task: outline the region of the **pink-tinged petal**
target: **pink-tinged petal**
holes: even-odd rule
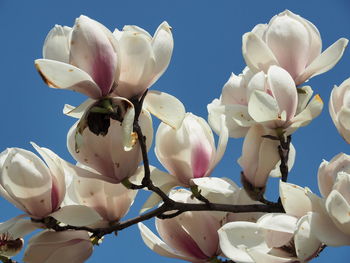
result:
[[[169,65],[172,54],[174,44],[172,35],[171,28],[165,20],[157,29],[155,33],[151,43],[155,59],[154,77],[150,85],[151,85],[162,75]]]
[[[169,125],[175,129],[178,129],[181,125],[185,116],[185,108],[181,101],[180,101],[175,97],[169,94],[163,92],[155,91],[149,91],[144,100],[143,108],[145,109],[158,118],[163,122]]]
[[[309,213],[310,230],[312,234],[316,236],[318,240],[325,244],[329,246],[343,246],[350,245],[350,235],[343,232],[338,228],[335,225],[332,220],[328,215],[321,213]]]
[[[211,154],[204,145],[199,142],[199,143],[194,146],[191,153],[191,159],[192,171],[194,178],[200,178],[204,176],[209,167],[210,160],[211,158]]]
[[[103,219],[102,218],[94,209],[83,205],[68,205],[70,206],[65,206],[53,213],[49,215],[62,223],[74,226],[86,226],[94,224]]]
[[[257,224],[249,222],[232,222],[226,224],[221,228],[218,231],[220,243],[220,247],[224,255],[234,261],[248,263],[254,263],[254,260],[247,254],[247,249],[257,248],[256,249],[263,252],[267,252],[270,250],[266,245],[262,232]]]
[[[171,247],[185,256],[204,260],[210,258],[211,256],[206,255],[199,247],[197,243],[194,240],[189,233],[185,231],[175,218],[169,219],[164,220],[156,219],[156,224],[157,230],[160,235],[165,242]]]
[[[18,208],[23,209],[26,212],[35,217],[43,217],[52,212],[51,197],[52,179],[50,171],[41,159],[34,154],[26,150],[18,148],[10,148],[1,172],[0,183],[4,189],[12,199],[16,200],[21,206]]]
[[[160,255],[165,257],[176,258],[188,261],[194,261],[197,259],[190,257],[188,257],[182,254],[178,251],[174,250],[165,243],[157,236],[146,226],[142,223],[138,223],[138,227],[140,231],[141,236],[145,244],[152,250],[156,253]]]
[[[308,62],[309,57],[310,39],[310,34],[308,30],[304,25],[304,24],[290,16],[290,12],[286,11],[274,17],[269,23],[269,25],[265,33],[265,42],[275,56],[280,66],[289,72],[294,80],[305,68]]]
[[[286,117],[287,121],[293,118],[296,112],[298,100],[297,91],[295,86],[294,81],[287,71],[280,67],[276,66],[271,66],[268,71],[267,76],[268,74],[268,82],[271,90],[277,102],[280,114],[286,111]]]
[[[310,223],[310,219],[308,215],[304,215],[298,222],[297,229],[295,233],[294,240],[295,247],[296,253],[299,259],[307,261],[307,260],[311,259],[316,256],[322,244],[313,234],[311,231]]]
[[[73,90],[95,99],[100,98],[102,95],[101,90],[90,76],[89,74],[78,68],[69,64],[64,63],[57,61],[45,59],[36,59],[35,64],[36,68],[47,85],[52,88]]]
[[[88,232],[84,231],[66,231],[56,232],[47,230],[42,232],[41,232],[30,239],[23,258],[24,261],[30,263],[55,263],[64,262],[81,263],[85,262],[92,252],[93,246],[90,240]]]
[[[73,30],[69,27],[65,26],[63,27],[59,25],[55,25],[50,31],[47,36],[44,43],[43,50],[43,58],[46,59],[55,60],[60,61],[65,63],[69,63],[69,49],[70,49],[69,45],[71,30]]]
[[[320,55],[315,59],[312,62],[295,80],[296,86],[304,82],[308,79],[312,77],[326,72],[335,66],[335,65],[341,58],[348,43],[348,40],[344,38],[341,38],[329,47]]]
[[[112,33],[102,25],[95,21],[85,16],[80,16],[76,21],[72,31],[70,57],[70,63],[83,70],[89,74],[101,90],[101,95],[105,96],[109,94],[115,79],[115,75],[117,71],[118,61],[118,56],[112,41],[113,37]]]
[[[51,195],[52,211],[57,210],[64,198],[66,191],[65,176],[65,172],[62,163],[63,160],[49,149],[41,147],[32,142],[31,143],[32,145],[41,156],[46,163],[49,168],[51,172],[52,178],[52,188]]]
[[[262,39],[252,32],[249,32],[243,35],[242,51],[245,61],[250,69],[256,72],[258,72],[262,70],[266,73],[270,65],[279,65],[274,55],[267,45],[263,41]]]
[[[63,114],[74,118],[79,119],[83,116],[87,109],[89,109],[96,101],[92,99],[87,99],[87,100],[83,102],[83,103],[76,107],[73,106],[68,104],[65,104],[63,110]]]

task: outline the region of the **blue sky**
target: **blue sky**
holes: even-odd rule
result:
[[[306,18],[317,26],[322,36],[324,49],[341,37],[350,38],[350,4],[347,0],[327,1],[286,1],[274,0],[258,1],[228,0],[216,1],[196,0],[188,1],[182,0],[114,1],[68,0],[52,1],[45,0],[23,1],[0,0],[0,29],[2,34],[0,42],[1,110],[0,150],[10,147],[20,147],[31,150],[30,141],[49,148],[68,161],[73,161],[66,148],[66,133],[75,120],[61,114],[64,103],[78,105],[84,100],[84,96],[72,92],[49,89],[42,81],[35,69],[33,62],[35,58],[41,58],[42,45],[47,33],[56,24],[73,26],[75,17],[84,14],[104,24],[111,30],[130,24],[141,26],[152,34],[160,23],[165,20],[172,26],[175,44],[172,60],[167,71],[151,88],[167,92],[179,98],[186,105],[186,110],[207,119],[206,105],[219,96],[223,85],[227,80],[232,72],[238,74],[245,67],[241,52],[241,36],[259,23],[267,23],[273,15],[288,9]],[[293,143],[297,151],[296,163],[290,175],[290,182],[309,187],[318,194],[317,179],[317,169],[323,158],[329,160],[341,151],[350,154],[350,148],[337,133],[328,112],[329,95],[334,84],[338,85],[350,75],[350,51],[346,50],[342,59],[332,70],[309,81],[315,92],[320,94],[326,104],[322,114],[307,127],[302,128],[293,135]],[[111,262],[178,262],[180,261],[160,257],[143,245],[137,227],[119,232],[118,237],[108,237],[101,247],[96,248],[94,254],[88,262],[100,262],[104,260]],[[238,182],[240,169],[236,161],[240,155],[242,140],[231,139],[225,157],[212,175],[217,176],[226,176]],[[345,262],[349,255],[349,248],[327,248],[315,262]],[[0,199],[0,221],[4,221],[20,213],[3,199]],[[145,198],[145,194],[140,194],[131,215],[136,215],[137,209]],[[270,184],[271,197],[276,196],[276,180]],[[159,166],[151,149],[150,155],[151,163]],[[148,225],[154,224],[149,220]]]

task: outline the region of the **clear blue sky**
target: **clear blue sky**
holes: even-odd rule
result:
[[[120,29],[126,24],[134,24],[142,27],[152,33],[162,21],[166,20],[173,28],[175,44],[172,60],[168,69],[161,78],[152,88],[170,93],[182,100],[187,110],[207,119],[206,105],[220,95],[222,87],[232,72],[239,74],[244,66],[241,50],[241,36],[259,23],[267,23],[272,16],[287,9],[304,17],[314,23],[321,33],[324,49],[341,37],[350,38],[350,2],[346,0],[330,0],[286,1],[274,0],[258,1],[228,0],[216,1],[194,0],[188,1],[184,0],[172,1],[166,0],[114,1],[68,0],[52,1],[44,0],[26,1],[0,0],[0,43],[1,57],[0,61],[1,91],[1,125],[0,150],[10,147],[20,147],[32,150],[28,142],[33,141],[39,145],[50,148],[66,160],[73,161],[66,148],[66,133],[75,120],[61,114],[64,103],[79,105],[85,98],[81,95],[66,91],[53,90],[47,87],[36,72],[33,63],[34,59],[42,57],[42,45],[47,33],[56,24],[72,26],[76,17],[84,14],[104,24],[112,31],[116,26]],[[297,151],[296,164],[290,175],[290,182],[309,187],[318,194],[317,179],[317,169],[323,158],[329,160],[341,151],[350,154],[350,146],[344,142],[335,129],[328,112],[328,103],[330,92],[334,84],[339,84],[350,76],[350,50],[346,50],[342,60],[331,71],[312,79],[309,83],[316,93],[320,94],[326,104],[321,116],[310,125],[299,130],[292,138]],[[93,255],[88,262],[179,262],[178,260],[162,258],[144,246],[136,227],[119,232],[118,237],[108,237],[101,247],[97,247]],[[225,157],[214,172],[214,176],[226,176],[238,182],[240,169],[236,162],[241,152],[241,140],[231,139]],[[327,248],[315,262],[346,262],[349,258],[350,248]],[[20,213],[4,200],[0,198],[0,221],[4,221]],[[135,215],[145,197],[144,193],[136,203],[132,214]],[[152,149],[150,155],[152,164],[158,165]],[[277,189],[276,183],[271,183],[271,189]],[[154,225],[151,220],[147,225]]]

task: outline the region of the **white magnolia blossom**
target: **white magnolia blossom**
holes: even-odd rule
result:
[[[229,258],[238,263],[259,263],[306,262],[316,256],[321,248],[322,244],[318,237],[312,224],[310,215],[313,213],[319,213],[322,209],[321,201],[318,197],[308,190],[292,184],[280,182],[280,193],[282,204],[287,214],[279,214],[269,213],[259,218],[256,222],[253,220],[246,220],[246,222],[239,222],[235,221],[224,225],[219,231],[220,247],[223,253]]]
[[[310,78],[323,73],[331,69],[341,58],[349,40],[342,38],[338,40],[321,54],[322,44],[320,33],[314,25],[309,21],[287,10],[272,18],[268,24],[258,24],[252,31],[243,35],[243,56],[249,68],[255,72],[263,71],[267,72],[270,65],[278,65],[288,71],[297,86],[303,83]]]
[[[23,262],[30,263],[58,263],[62,262],[79,263],[85,262],[90,256],[92,254],[93,248],[88,232],[84,231],[69,231],[71,230],[56,232],[47,230],[41,232],[30,239],[24,254]]]
[[[190,180],[194,178],[200,178],[209,176],[217,164],[221,159],[225,151],[228,138],[228,132],[223,124],[217,149],[215,147],[215,143],[213,134],[209,126],[205,120],[190,113],[187,113],[180,128],[176,130],[165,124],[161,123],[157,131],[156,136],[155,152],[158,159],[162,164],[172,175],[176,177],[181,185],[190,186]]]
[[[333,158],[330,162],[323,161],[319,168],[318,175],[319,188],[321,193],[324,197],[321,204],[322,209],[309,214],[315,235],[325,244],[331,246],[339,246],[350,245],[350,172],[350,156],[343,154],[339,154]]]
[[[64,205],[83,205],[93,208],[101,217],[101,221],[96,223],[91,227],[107,227],[109,224],[118,222],[123,217],[124,217],[133,203],[138,191],[129,189],[121,184],[115,184],[93,178],[83,177],[87,170],[94,172],[91,168],[78,164],[82,169],[75,168],[76,173],[70,173],[69,181],[67,184],[67,194],[64,201]]]
[[[171,28],[165,20],[157,29],[153,37],[145,30],[137,26],[132,25],[124,26],[122,31],[115,29],[114,33],[113,33],[118,42],[121,58],[121,69],[118,86],[113,93],[118,96],[129,98],[142,95],[144,91],[157,81],[164,72],[168,66],[170,61],[173,49],[173,38]]]
[[[64,198],[66,189],[65,184],[65,173],[60,158],[48,149],[39,147],[33,144],[35,148],[44,160],[44,161],[30,151],[18,148],[9,148],[2,152],[0,156],[0,194],[18,208],[33,217],[40,218],[44,217],[58,210]]]
[[[299,93],[290,74],[282,68],[277,66],[272,66],[268,69],[267,74],[261,71],[253,75],[250,69],[245,69],[244,73],[238,76],[232,75],[229,80],[224,86],[220,100],[214,100],[208,107],[208,118],[210,124],[216,132],[218,132],[220,116],[225,116],[225,122],[231,137],[240,137],[245,136],[252,125],[259,123],[271,129],[281,128],[286,130],[290,134],[300,127],[308,124],[319,115],[323,107],[323,103],[318,94],[311,100],[312,92],[311,88],[307,86],[300,88]]]
[[[298,105],[299,105],[298,100],[297,90],[291,77],[287,71],[277,66],[272,66],[268,69],[267,76],[262,72],[256,74],[251,80],[249,89],[253,93],[249,96],[248,107],[248,111],[253,120],[271,129],[281,128],[287,131],[288,135],[297,129],[308,124],[321,113],[323,106],[323,102],[317,94],[297,115]]]
[[[309,221],[307,215],[300,219],[284,214],[277,214],[269,213],[258,219],[257,223],[247,222],[232,222],[224,225],[219,231],[220,247],[225,256],[238,263],[262,263],[267,262],[271,263],[294,262],[306,262],[316,256],[321,246],[321,242],[311,234]]]
[[[118,82],[120,71],[120,57],[118,44],[112,33],[105,26],[83,15],[76,19],[75,24],[72,28],[56,25],[49,33],[45,40],[43,51],[43,59],[36,60],[35,63],[37,69],[46,83],[53,88],[73,90],[84,94],[91,98],[96,99],[106,96],[112,92]]]
[[[131,133],[131,149],[125,149],[125,146],[123,138],[123,127],[119,121],[111,120],[108,134],[104,136],[98,136],[90,131],[89,129],[85,129],[80,136],[76,136],[77,132],[77,126],[78,122],[72,126],[67,135],[67,143],[68,149],[74,159],[83,165],[92,168],[95,172],[97,179],[101,179],[113,183],[118,183],[131,176],[135,173],[142,158],[138,139],[136,133]],[[146,139],[146,143],[148,150],[152,143],[153,135],[152,121],[148,111],[144,111],[140,114],[139,123]],[[76,147],[77,143],[79,145],[78,152]]]
[[[333,90],[332,90],[329,102],[329,112],[334,123],[338,131],[345,140],[350,144],[350,126],[349,122],[350,114],[350,79],[346,79],[340,86],[334,86]]]
[[[221,219],[216,216],[213,212],[207,211],[196,211],[192,212],[186,212],[174,218],[162,220],[160,219],[156,219],[156,224],[157,230],[162,239],[157,236],[147,227],[143,224],[139,222],[139,227],[142,238],[146,245],[155,252],[162,256],[176,258],[192,262],[204,263],[216,256],[220,255],[219,242],[217,231],[221,226]],[[175,190],[170,193],[170,196],[173,200],[186,203],[199,203],[198,199],[191,199],[191,192],[181,189],[179,190]]]

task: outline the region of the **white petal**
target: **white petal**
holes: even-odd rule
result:
[[[286,116],[287,120],[289,120],[294,117],[296,111],[298,98],[297,91],[295,86],[294,81],[287,71],[277,66],[271,66],[268,71],[268,82],[271,90],[276,100],[279,109],[279,113],[286,112]]]
[[[266,252],[269,250],[264,241],[263,236],[257,224],[248,222],[233,222],[224,225],[218,232],[220,241],[220,247],[225,256],[229,258],[234,261],[245,263],[254,263],[253,259],[246,253],[247,249],[251,248],[255,248],[264,252]]]
[[[287,166],[288,164],[288,171],[290,172],[294,165],[296,154],[296,150],[293,144],[291,142],[289,152]],[[269,176],[274,177],[279,177],[283,176],[281,174],[280,167],[281,161],[279,161],[276,166],[274,170],[272,170]]]
[[[323,73],[329,70],[334,67],[336,63],[340,60],[348,43],[348,40],[344,38],[341,38],[334,43],[329,47],[310,64],[301,75],[297,77],[296,81],[296,85],[302,83],[308,79],[312,77]]]
[[[308,213],[311,231],[311,233],[314,235],[323,243],[329,246],[341,246],[350,245],[350,235],[344,233],[335,226],[331,218],[325,214],[313,213]]]
[[[60,61],[65,63],[69,63],[69,42],[70,34],[72,29],[69,27],[57,25],[55,25],[50,31],[47,36],[44,43],[43,48],[43,58],[48,59]]]
[[[98,222],[98,221],[102,220],[102,217],[93,209],[86,206],[80,205],[69,205],[71,206],[66,206],[51,214],[50,216],[54,217],[57,220],[62,223],[74,226],[86,226],[91,225]]]
[[[90,99],[85,100],[83,103],[76,107],[75,107],[71,105],[67,104],[64,105],[63,114],[64,114],[71,117],[79,119],[83,116],[86,111],[91,105],[97,101]]]
[[[250,69],[256,72],[263,70],[266,73],[270,65],[279,65],[274,55],[267,45],[263,41],[262,39],[252,32],[249,32],[243,35],[243,40],[242,46],[244,59]]]
[[[246,252],[251,256],[251,257],[254,261],[254,263],[294,263],[299,261],[296,261],[296,258],[287,258],[276,256],[261,252],[261,251],[255,249],[251,249]]]
[[[20,215],[0,224],[0,233],[8,233],[12,239],[14,239],[21,238],[34,231],[42,227],[42,225],[38,223],[34,223],[32,220],[28,219],[24,219],[22,218],[28,215]]]
[[[35,59],[35,65],[40,74],[49,87],[53,88],[62,89],[67,89],[79,92],[88,96],[95,99],[101,97],[102,93],[98,86],[88,74],[75,66],[57,61],[45,59]]]
[[[278,119],[278,115],[279,111],[278,105],[276,101],[273,97],[266,93],[261,91],[255,90],[251,95],[248,105],[248,111],[251,117],[257,122],[262,123],[275,120]]]
[[[200,178],[195,178],[190,180],[201,189],[210,192],[218,193],[222,194],[226,196],[232,195],[236,190],[231,184],[221,178],[211,177],[204,177]]]
[[[300,88],[297,88],[298,94],[298,104],[296,114],[298,114],[305,109],[305,108],[309,102],[313,94],[313,91],[310,86],[304,86]]]
[[[296,185],[280,181],[280,186],[279,188],[281,200],[284,208],[287,214],[292,215],[297,217],[301,217],[308,213],[306,212],[312,211],[312,204],[307,194],[307,190]]]
[[[329,195],[327,198],[326,203],[326,208],[330,216],[340,230],[349,235],[350,235],[350,206],[346,199],[336,190],[333,190]]]
[[[287,134],[290,134],[300,127],[308,125],[310,122],[320,114],[323,108],[323,102],[320,96],[316,94],[303,111],[302,111],[296,116],[292,119],[292,122],[290,126],[287,130]]]
[[[145,98],[143,106],[149,112],[154,115],[162,121],[175,129],[177,129],[180,127],[185,116],[185,108],[183,104],[175,97],[169,94],[163,92],[155,91],[149,91]]]
[[[308,260],[309,258],[313,258],[313,257],[319,250],[322,244],[321,243],[313,234],[311,231],[310,226],[309,216],[305,214],[305,216],[301,218],[298,222],[297,230],[296,230],[294,238],[294,242],[297,255],[299,259],[304,260]]]
[[[127,111],[124,116],[122,124],[123,130],[122,128],[123,134],[123,140],[124,150],[126,151],[130,151],[133,147],[135,145],[135,141],[133,137],[134,133],[133,132],[133,127],[135,115],[135,111],[134,107],[129,107],[127,110]]]
[[[156,62],[154,72],[155,70],[155,76],[153,80],[151,85],[160,77],[167,68],[169,64],[171,57],[173,49],[173,38],[171,30],[171,28],[165,20],[158,28],[156,31],[152,40],[152,46]]]
[[[248,130],[250,126],[252,126],[255,122],[250,116],[248,112],[248,107],[243,105],[224,105],[216,98],[213,102],[207,105],[208,113],[208,121],[211,127],[216,134],[220,135],[221,119],[221,115],[225,115],[225,125],[227,126],[229,133],[229,137],[237,138],[244,137]]]

